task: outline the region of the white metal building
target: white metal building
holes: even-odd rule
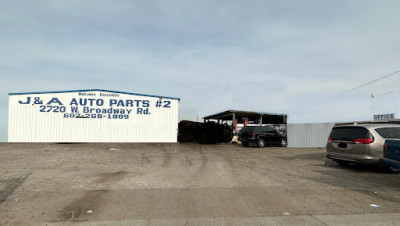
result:
[[[45,92],[15,93],[9,93],[8,138],[8,142],[177,142],[179,98],[139,94],[96,89],[90,90],[80,90]]]

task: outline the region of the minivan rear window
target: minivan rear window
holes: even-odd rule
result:
[[[356,139],[365,139],[369,133],[369,132],[366,128],[358,127],[336,127],[338,128],[333,128],[331,134],[330,133],[330,138],[332,138],[332,140],[336,140],[353,141]]]
[[[376,128],[375,130],[381,137],[386,139],[389,138],[400,139],[400,127],[387,127],[383,128]]]

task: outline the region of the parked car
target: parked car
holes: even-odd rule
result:
[[[287,139],[286,134],[279,133],[274,127],[270,126],[247,126],[245,127],[244,127],[240,130],[238,135],[241,142],[243,146],[249,146],[249,144],[255,144],[260,148],[265,146],[268,144],[272,145],[287,146]]]
[[[394,128],[388,133],[392,134],[390,136],[398,139],[389,139],[385,141],[383,153],[383,158],[380,158],[380,162],[385,166],[391,170],[393,172],[399,173],[400,171],[400,138],[399,140],[400,134],[400,128]]]
[[[342,165],[347,165],[350,163],[375,164],[379,164],[380,158],[384,158],[384,146],[386,140],[400,139],[399,135],[400,125],[396,124],[360,124],[358,125],[350,125],[334,126],[331,132],[326,146],[327,154],[327,158],[331,159]]]

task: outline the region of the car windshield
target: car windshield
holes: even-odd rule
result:
[[[368,130],[364,128],[360,127],[336,127],[338,128],[333,128],[330,137],[334,140],[338,140],[353,141],[353,140],[366,137],[368,133]]]
[[[374,130],[383,138],[389,138],[400,139],[400,127],[387,127],[383,128],[378,128]]]

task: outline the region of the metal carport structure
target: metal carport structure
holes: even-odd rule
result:
[[[237,122],[241,122],[248,121],[244,124],[247,124],[247,122],[259,122],[257,123],[261,125],[264,124],[287,124],[287,115],[285,114],[280,114],[260,112],[249,111],[235,110],[228,110],[226,111],[207,116],[203,117],[205,123],[206,122],[210,120],[217,120],[218,123],[224,123],[224,121],[228,121],[232,122],[232,129],[235,130],[235,126]]]

